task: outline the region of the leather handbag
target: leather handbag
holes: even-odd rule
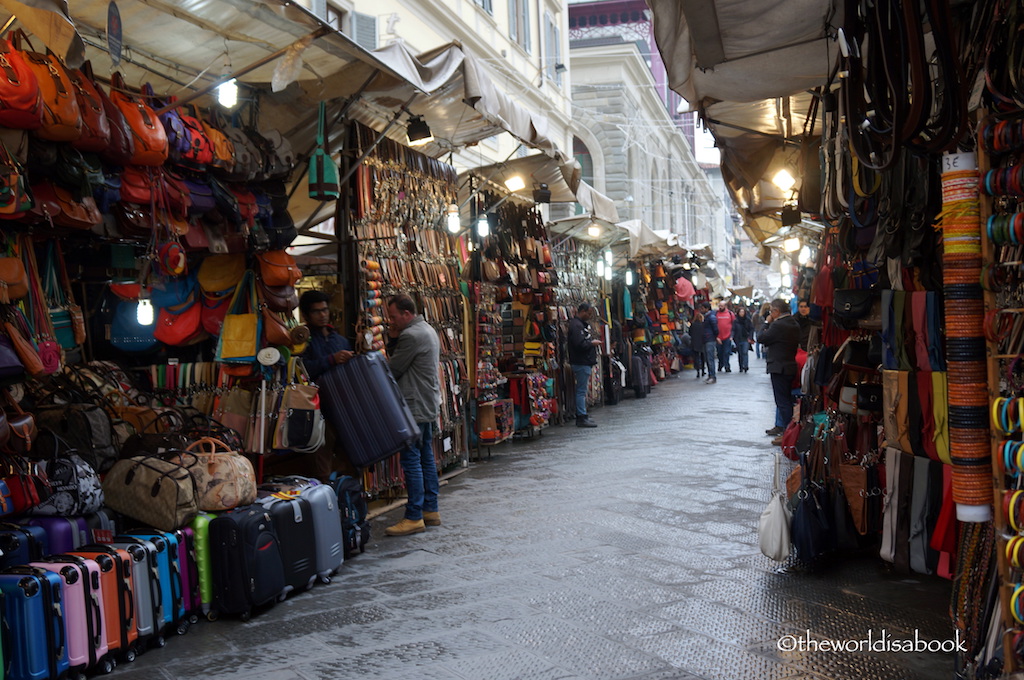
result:
[[[14,220],[23,218],[32,207],[33,203],[27,182],[27,173],[20,163],[9,153],[7,147],[0,142],[0,219],[9,219]]]
[[[11,39],[0,41],[0,126],[19,129],[37,129],[41,126],[43,107],[38,82],[34,72],[28,66],[23,55],[13,44]]]
[[[23,380],[25,375],[25,369],[19,358],[11,340],[1,329],[0,331],[0,380],[13,382],[17,382]],[[6,417],[4,417],[5,428],[6,430]]]
[[[326,106],[325,102],[321,101],[318,110],[318,125],[316,141],[316,146],[309,161],[308,178],[308,185],[309,195],[311,199],[323,201],[337,200],[340,195],[339,175],[337,166],[328,151],[325,144]]]
[[[883,395],[882,390],[882,385],[874,382],[861,382],[856,385],[856,406],[858,412],[870,413],[881,412]]]
[[[262,320],[257,309],[257,299],[253,274],[248,269],[236,288],[222,326],[217,347],[216,360],[221,362],[236,363],[251,363],[255,361],[262,333]]]
[[[92,76],[91,67],[87,61],[82,70],[92,81],[102,101],[103,107],[110,129],[110,138],[108,146],[99,153],[101,158],[108,163],[118,166],[123,166],[131,163],[135,153],[135,141],[130,125],[121,110],[98,84]]]
[[[299,300],[297,290],[292,286],[267,286],[261,278],[258,282],[258,286],[261,298],[269,309],[275,312],[290,313],[298,307]]]
[[[260,309],[262,318],[264,338],[267,345],[274,346],[281,346],[290,347],[291,343],[291,337],[287,324],[282,318],[280,314],[271,310],[261,300]]]
[[[852,415],[857,415],[858,398],[858,391],[856,386],[842,386],[840,393],[840,398],[838,404],[840,412]]]
[[[134,150],[131,160],[134,165],[153,166],[161,166],[168,159],[169,153],[168,140],[163,125],[153,110],[142,98],[129,95],[123,77],[119,71],[112,76],[110,99],[121,112],[132,133]]]
[[[190,149],[181,154],[181,164],[196,170],[204,170],[213,161],[213,145],[206,135],[203,125],[195,115],[192,106],[179,111],[179,116],[188,133],[191,145]]]
[[[183,122],[178,108],[170,108],[158,116],[164,128],[168,141],[168,159],[172,162],[177,162],[192,149],[191,134]],[[155,99],[152,87],[147,83],[143,88],[144,94],[151,97],[151,101],[158,108],[162,108],[166,104],[173,104],[177,98],[172,96],[164,100]]]
[[[105,150],[110,143],[111,132],[110,125],[104,109],[103,100],[91,78],[87,76],[80,68],[68,72],[69,76],[74,87],[82,122],[82,135],[71,143],[75,148],[82,151],[99,152]]]
[[[256,219],[258,212],[258,206],[256,201],[256,197],[253,193],[243,186],[237,185],[229,185],[228,189],[235,198],[238,213],[241,219],[241,223],[251,230],[256,227]]]
[[[5,388],[4,397],[9,407],[6,416],[10,433],[5,450],[18,455],[26,455],[32,450],[32,446],[38,434],[37,427],[33,415],[24,411],[16,400],[11,395]]]
[[[54,225],[79,230],[90,230],[95,226],[101,223],[103,218],[92,195],[83,195],[80,199],[76,199],[71,191],[59,185],[46,181],[41,181],[33,185],[33,192],[38,205],[45,206],[44,219],[49,218]]]
[[[156,323],[154,334],[155,339],[169,346],[185,346],[195,344],[206,337],[201,321],[202,305],[195,301],[190,301],[181,308],[165,307],[160,309]]]
[[[23,514],[29,511],[49,496],[49,487],[45,477],[40,474],[35,464],[17,455],[0,455],[0,478],[7,490],[10,514]]]
[[[177,217],[184,219],[188,216],[191,205],[191,198],[189,188],[184,179],[176,174],[165,168],[159,185],[163,192],[163,202],[167,210]]]
[[[183,180],[189,192],[189,199],[188,216],[200,216],[210,212],[217,208],[217,204],[213,190],[209,182],[191,178]]]
[[[120,193],[120,201],[131,203],[146,207],[150,206],[154,198],[153,178],[151,168],[136,166],[127,166],[121,174]]]
[[[203,129],[213,148],[213,157],[210,163],[210,167],[228,174],[232,171],[235,161],[235,150],[234,145],[230,138],[222,132],[219,126],[204,118],[200,119]]]
[[[293,286],[301,280],[302,274],[293,257],[284,250],[271,250],[257,255],[256,258],[259,262],[260,276],[267,286]]]
[[[185,453],[178,456],[178,462],[172,462],[155,455],[138,456],[118,461],[104,478],[102,485],[106,503],[112,509],[144,524],[163,531],[174,531],[188,524],[198,513],[198,495],[194,478],[189,469],[196,464],[196,459],[190,454]]]
[[[104,499],[103,492],[98,473],[72,448],[53,432],[46,432],[44,436],[51,437],[55,440],[51,457],[39,461],[39,468],[46,477],[50,488],[50,496],[34,507],[30,512],[35,515],[72,517],[95,513],[102,507]]]
[[[36,129],[35,134],[40,138],[53,141],[74,141],[82,136],[82,122],[74,87],[70,77],[59,59],[54,54],[45,54],[32,51],[22,51],[27,67],[35,73],[43,106],[41,126]],[[15,31],[13,39],[15,45],[19,45],[22,41],[32,47],[23,30]]]
[[[262,156],[244,131],[237,127],[229,127],[224,130],[234,147],[234,164],[232,170],[225,176],[230,182],[248,182],[254,179],[262,168]]]
[[[247,432],[253,409],[255,393],[249,390],[234,386],[222,395],[214,411],[214,416],[216,420],[238,433],[243,433]]]
[[[231,294],[246,273],[245,257],[241,255],[213,255],[203,260],[198,272],[198,283],[202,291],[207,295],[222,296]]]
[[[255,473],[250,461],[238,452],[233,450],[220,440],[204,436],[185,450],[196,458],[196,464],[188,468],[194,479],[199,494],[198,506],[201,511],[219,512],[226,511],[239,506],[253,503],[257,497]]]
[[[321,411],[318,387],[310,382],[300,358],[292,357],[288,363],[286,383],[281,395],[272,447],[276,449],[305,453],[313,453],[323,446],[325,439],[325,421]]]
[[[790,532],[791,516],[786,500],[780,487],[779,478],[780,457],[779,453],[775,453],[772,495],[768,504],[760,515],[758,531],[759,544],[762,554],[775,561],[783,561],[787,559],[791,550]]]
[[[3,313],[3,328],[25,370],[26,374],[32,377],[39,377],[47,374],[47,370],[40,358],[38,349],[32,340],[24,314],[19,307],[8,307]]]
[[[0,303],[9,304],[25,297],[28,293],[28,279],[24,264],[20,257],[0,257]]]

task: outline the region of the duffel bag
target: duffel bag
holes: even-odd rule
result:
[[[175,463],[156,456],[140,456],[118,461],[111,469],[103,480],[103,487],[106,503],[110,508],[135,520],[163,531],[173,531],[189,523],[198,513],[196,484],[189,468],[195,466],[196,460],[187,453],[181,453]]]
[[[38,407],[33,414],[38,428],[46,429],[59,436],[85,460],[97,473],[105,473],[118,458],[118,449],[111,419],[108,413],[98,405],[87,403],[75,403],[71,404]],[[51,458],[55,455],[57,446],[51,447],[51,442],[57,441],[49,437],[40,437],[33,451],[34,458]]]
[[[208,436],[196,441],[185,450],[198,460],[189,470],[194,478],[199,497],[198,502],[199,510],[218,512],[253,503],[257,497],[255,473],[250,461],[238,452],[232,450],[222,441]]]

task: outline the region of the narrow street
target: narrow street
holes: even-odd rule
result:
[[[947,640],[953,637],[947,613],[950,583],[934,577],[895,575],[876,557],[847,558],[818,574],[789,573],[759,554],[756,523],[769,495],[772,450],[763,431],[772,424],[773,402],[762,362],[751,357],[751,374],[721,374],[717,385],[705,385],[688,371],[659,385],[649,397],[593,410],[599,428],[552,427],[533,441],[503,445],[442,488],[441,511],[444,525],[408,538],[385,538],[383,528],[400,517],[400,509],[376,519],[367,552],[345,564],[333,583],[299,595],[244,624],[236,621],[200,622],[190,633],[115,670],[116,680],[189,678],[306,679],[567,680],[596,678],[679,679],[931,679],[952,676],[952,654],[779,651],[778,640],[788,635],[838,641],[878,638],[884,628],[890,637]]]

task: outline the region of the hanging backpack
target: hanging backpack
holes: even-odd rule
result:
[[[366,495],[360,480],[350,476],[340,476],[333,472],[330,477],[331,485],[337,495],[342,524],[344,556],[346,561],[358,553],[365,552],[365,546],[370,537],[370,524],[367,518],[368,510]]]

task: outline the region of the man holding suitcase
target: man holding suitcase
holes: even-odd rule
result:
[[[389,336],[388,349],[391,370],[420,430],[420,442],[401,452],[400,459],[403,468],[408,498],[404,518],[396,524],[384,530],[388,536],[403,536],[425,531],[425,525],[437,526],[441,524],[438,508],[439,479],[432,448],[433,424],[437,421],[441,399],[439,376],[439,339],[433,328],[417,313],[416,304],[408,295],[400,294],[388,300]]]

